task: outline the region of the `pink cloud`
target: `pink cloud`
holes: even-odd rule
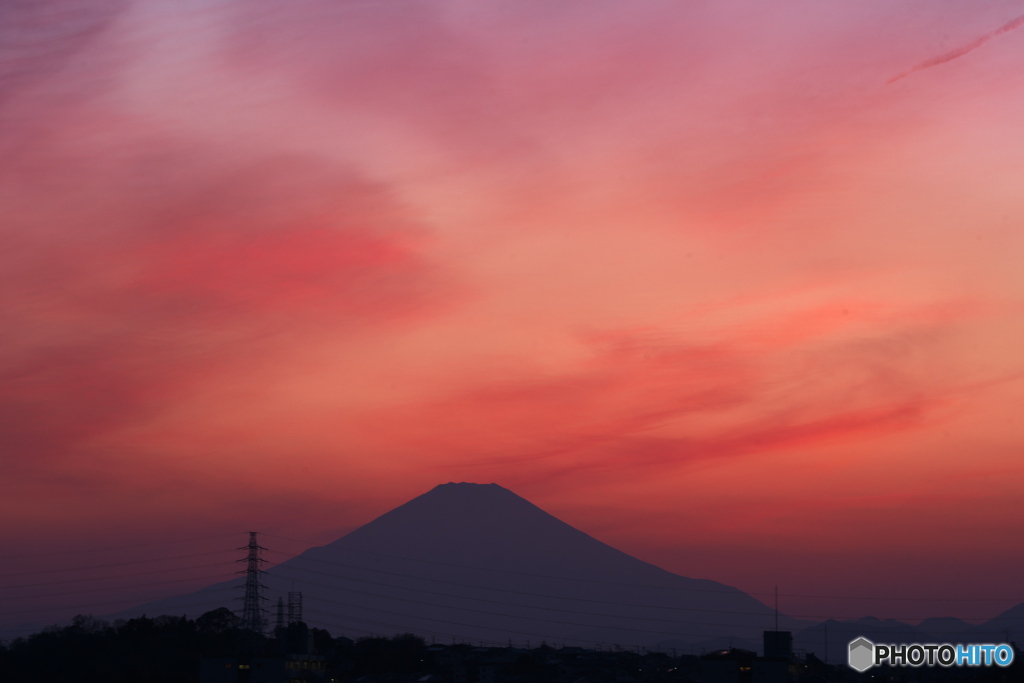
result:
[[[146,165],[143,158],[156,150],[142,147],[134,155],[97,161],[103,172],[91,177],[94,202],[79,214],[45,202],[20,201],[3,228],[16,246],[0,258],[0,280],[9,295],[5,326],[14,332],[0,355],[4,375],[0,437],[15,467],[29,476],[48,476],[56,461],[86,463],[89,449],[107,433],[146,420],[200,388],[247,367],[259,367],[274,353],[264,340],[332,332],[353,335],[383,327],[412,325],[448,310],[462,294],[440,267],[423,256],[430,234],[383,188],[336,167],[296,157],[272,157],[254,165],[228,163],[163,139],[163,164]],[[67,174],[69,164],[87,176],[94,163],[86,158],[63,158],[64,165],[17,177],[26,198],[47,196],[49,181]],[[41,145],[39,155],[45,162],[61,156],[61,145]],[[27,151],[18,162],[29,167],[36,161]]]
[[[943,338],[948,322],[971,316],[970,309],[896,310],[862,305],[850,316],[835,305],[772,318],[731,330],[734,337],[693,346],[667,335],[633,331],[587,335],[593,353],[572,372],[562,376],[504,379],[495,371],[442,398],[366,415],[360,424],[378,434],[376,441],[393,450],[414,452],[425,460],[423,466],[450,469],[461,466],[518,481],[561,480],[586,474],[604,476],[616,471],[667,472],[705,460],[807,450],[839,443],[854,443],[922,429],[959,399],[960,379],[929,377],[928,367],[906,363],[909,353],[932,353],[933,337]],[[880,347],[856,337],[877,326],[886,330]]]

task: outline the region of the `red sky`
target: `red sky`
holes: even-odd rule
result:
[[[1024,494],[1024,134],[1024,33],[1021,2],[610,1],[51,0],[0,5],[0,416],[1,627],[36,618],[51,621],[201,586],[224,560],[252,529],[323,543],[446,481],[498,482],[600,540],[682,575],[720,580],[765,598],[778,585],[783,612],[817,617],[987,618],[1023,600]],[[281,552],[301,551],[301,543],[277,540]],[[39,572],[98,565],[92,573]]]

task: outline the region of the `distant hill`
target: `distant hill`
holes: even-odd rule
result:
[[[862,636],[876,643],[993,643],[1014,642],[1019,645],[1024,644],[1024,602],[979,625],[973,625],[960,619],[951,617],[926,619],[915,626],[891,619],[881,620],[871,617],[845,621],[830,620],[807,627],[794,635],[794,648],[813,652],[824,660],[827,646],[827,657],[830,662],[846,662],[848,642]]]
[[[685,648],[729,642],[757,645],[763,630],[774,627],[774,610],[739,590],[714,581],[686,578],[629,556],[564,523],[514,493],[495,484],[450,483],[441,485],[325,546],[313,548],[269,570],[264,577],[270,613],[277,598],[292,590],[303,592],[305,622],[342,636],[411,632],[439,642],[463,641],[492,643],[594,645],[633,647],[668,641]],[[222,602],[237,609],[240,580],[211,586],[193,594],[161,600],[132,609],[131,614],[195,614],[190,605]],[[780,629],[797,630],[811,624],[780,616]]]

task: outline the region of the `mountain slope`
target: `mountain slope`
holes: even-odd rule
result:
[[[527,644],[552,643],[636,646],[671,640],[697,644],[721,637],[759,643],[762,631],[774,625],[774,611],[739,590],[713,581],[683,578],[625,554],[568,525],[497,484],[448,483],[431,490],[326,546],[313,548],[269,570],[263,579],[272,602],[290,590],[303,591],[305,621],[340,635],[417,633],[431,639]],[[159,601],[132,611],[181,613],[188,604],[228,593],[240,582],[226,582],[188,596]],[[794,629],[806,625],[780,616],[780,627]]]

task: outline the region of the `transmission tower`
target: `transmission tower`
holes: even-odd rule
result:
[[[290,591],[288,594],[288,624],[290,625],[302,622],[302,593],[299,591]]]
[[[241,628],[257,634],[262,634],[264,625],[264,610],[262,603],[266,598],[262,595],[262,591],[265,587],[260,581],[260,575],[264,573],[260,566],[267,561],[261,557],[260,552],[265,549],[257,544],[257,532],[249,532],[249,545],[238,549],[248,551],[246,558],[239,560],[239,562],[246,562],[246,569],[240,573],[246,574],[241,622]]]
[[[282,597],[279,597],[276,606],[276,610],[275,633],[285,628],[286,623],[284,602]]]

